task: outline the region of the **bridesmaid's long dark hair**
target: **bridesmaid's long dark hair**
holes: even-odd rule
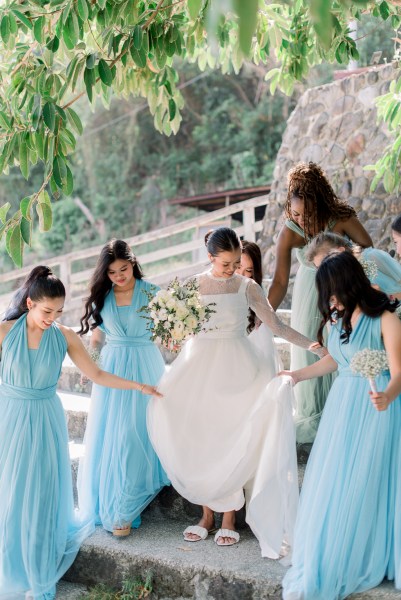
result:
[[[381,316],[384,311],[394,312],[398,305],[398,301],[391,301],[385,293],[372,287],[371,283],[359,261],[350,252],[337,252],[325,257],[317,271],[316,282],[318,293],[318,306],[323,318],[318,333],[318,341],[323,345],[323,330],[326,322],[333,322],[333,311],[330,307],[330,298],[334,295],[345,308],[337,314],[342,318],[342,326],[343,332],[340,337],[347,344],[352,331],[351,316],[358,305],[364,314],[373,318]]]
[[[260,247],[256,243],[243,240],[242,243],[242,254],[246,255],[251,259],[253,267],[253,280],[261,286],[262,286],[263,277],[262,266],[262,257]],[[255,327],[256,316],[253,310],[249,308],[247,334],[251,333]]]
[[[85,301],[85,311],[83,316],[80,321],[81,327],[77,334],[82,335],[99,326],[103,321],[100,313],[103,308],[106,297],[112,287],[112,283],[108,275],[108,268],[110,264],[119,259],[128,261],[132,264],[134,277],[139,280],[143,278],[143,272],[135,256],[130,247],[125,241],[121,240],[111,239],[102,249],[89,285],[90,293],[88,297]],[[89,320],[93,320],[93,324],[89,325]]]
[[[3,320],[8,321],[19,319],[23,314],[28,313],[27,302],[28,297],[35,302],[41,301],[45,298],[65,298],[66,293],[65,288],[60,279],[55,276],[50,268],[46,266],[41,265],[32,269],[20,288],[16,292],[13,297],[8,308],[5,313]]]

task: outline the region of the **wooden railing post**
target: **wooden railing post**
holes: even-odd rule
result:
[[[71,295],[71,260],[61,257],[60,262],[60,278],[64,285],[66,290],[66,302],[70,301]]]
[[[256,240],[254,227],[255,221],[255,211],[253,206],[247,207],[249,206],[243,206],[243,217],[244,235],[244,239],[251,242],[255,242]]]

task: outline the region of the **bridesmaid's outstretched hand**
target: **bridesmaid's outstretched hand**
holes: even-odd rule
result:
[[[318,342],[313,342],[308,348],[308,350],[312,352],[321,358],[322,358],[328,354],[328,350]]]
[[[150,385],[146,384],[142,384],[140,389],[141,393],[145,394],[146,395],[150,395],[161,398],[164,396],[160,393],[155,386]]]
[[[293,383],[293,385],[296,385],[299,381],[295,371],[286,370],[282,370],[276,375],[279,376],[286,376],[290,377]]]

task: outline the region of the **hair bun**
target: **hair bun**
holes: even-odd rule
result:
[[[46,278],[50,276],[54,274],[53,273],[51,269],[48,266],[40,265],[31,270],[30,276],[33,278],[31,279]]]
[[[205,244],[207,246],[209,240],[214,231],[212,228],[211,230],[209,230],[206,234],[204,238]]]

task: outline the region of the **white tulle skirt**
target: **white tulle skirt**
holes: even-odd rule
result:
[[[179,493],[193,503],[207,506],[218,512],[240,509],[247,500],[247,521],[260,543],[263,557],[278,558],[284,541],[291,546],[298,500],[297,466],[295,444],[295,433],[292,416],[293,394],[290,380],[285,377],[274,377],[276,356],[267,357],[249,338],[240,336],[220,338],[210,333],[189,341],[162,380],[158,388],[164,395],[162,399],[152,398],[148,408],[148,427],[151,440],[172,483]]]

